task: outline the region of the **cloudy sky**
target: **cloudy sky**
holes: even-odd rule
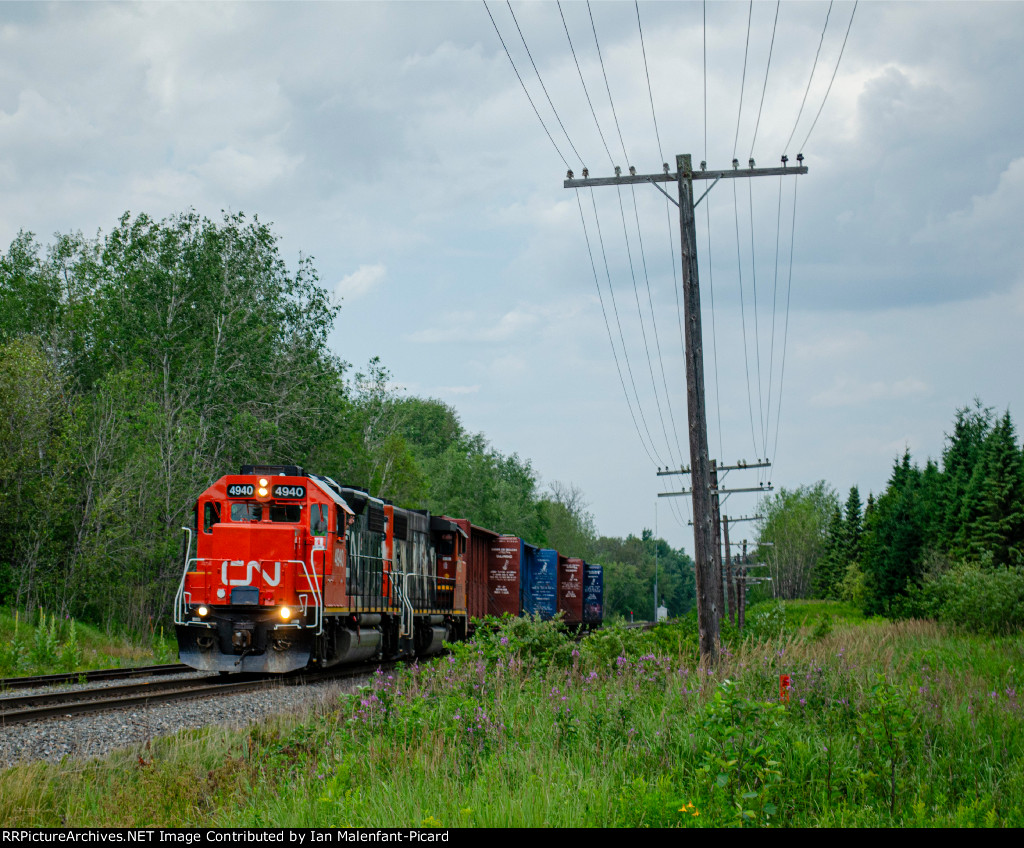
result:
[[[753,157],[761,167],[805,153],[808,176],[720,182],[697,211],[711,452],[726,461],[772,457],[771,473],[732,473],[729,485],[798,485],[824,479],[840,490],[879,491],[905,446],[919,460],[939,456],[955,410],[975,397],[1023,422],[1024,218],[1024,5],[861,2],[833,82],[853,3],[797,2],[770,3],[707,3],[680,3],[641,3],[642,48],[634,3],[600,2],[561,4],[535,2],[488,6],[553,142],[530,105],[482,3],[1,3],[0,19],[0,245],[25,228],[46,241],[53,232],[108,230],[125,210],[163,217],[191,207],[208,216],[241,210],[273,223],[289,263],[312,254],[323,281],[344,303],[331,344],[356,367],[378,354],[406,392],[443,399],[500,450],[530,458],[541,478],[582,487],[603,533],[626,534],[654,524],[658,491],[677,485],[655,477],[656,467],[688,461],[684,382],[676,293],[678,226],[656,189],[571,191],[561,187],[567,165],[604,177],[617,165],[650,174],[682,152],[717,169]],[[659,533],[692,551],[688,504],[662,498],[656,510]],[[753,512],[756,495],[734,495],[725,508],[733,516]]]

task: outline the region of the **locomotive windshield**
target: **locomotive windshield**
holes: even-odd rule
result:
[[[262,504],[244,503],[231,503],[231,521],[242,523],[255,523],[263,520],[263,508]],[[298,523],[301,519],[302,506],[298,504],[269,504],[269,521],[277,523]]]

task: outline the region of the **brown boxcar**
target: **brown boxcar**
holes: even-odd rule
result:
[[[491,608],[487,588],[492,546],[499,534],[472,524],[468,519],[451,518],[443,517],[459,527],[467,536],[465,551],[466,562],[467,612],[470,618],[482,618],[489,614],[496,614]]]
[[[491,548],[491,560],[488,572],[488,585],[489,607],[491,614],[500,615],[507,613],[517,617],[520,613],[520,582],[523,541],[516,536],[502,535],[493,542]]]
[[[558,576],[558,610],[563,613],[563,621],[567,624],[581,624],[583,620],[583,584],[584,564],[582,560],[577,558],[567,558],[559,555]]]

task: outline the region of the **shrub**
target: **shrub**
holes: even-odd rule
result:
[[[984,568],[972,563],[963,563],[924,583],[912,596],[917,613],[934,617],[945,623],[971,632],[995,635],[1012,633],[1024,629],[1024,570],[1012,567]]]

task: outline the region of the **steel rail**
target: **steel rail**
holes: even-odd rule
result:
[[[256,675],[208,676],[190,680],[164,681],[103,688],[96,688],[4,698],[0,698],[0,727],[51,718],[111,711],[137,706],[148,706],[211,695],[222,696],[247,692],[275,685],[302,685],[337,678],[350,677],[390,668],[391,664],[373,663],[293,675]]]
[[[96,681],[146,676],[155,676],[187,672],[192,668],[181,663],[125,668],[103,669],[88,671],[5,678],[0,678],[0,690]]]

